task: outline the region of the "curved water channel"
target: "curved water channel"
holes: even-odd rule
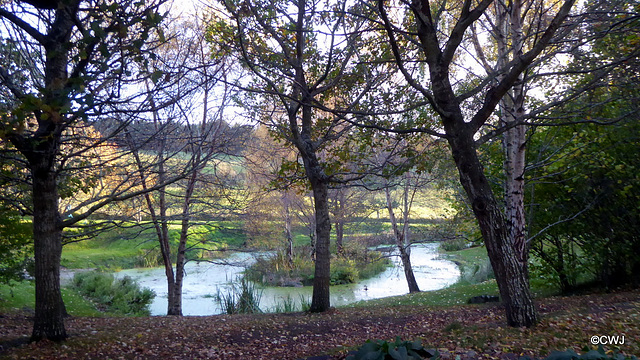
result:
[[[254,255],[246,253],[234,253],[226,259],[227,264],[187,263],[183,287],[183,315],[212,315],[222,313],[221,309],[214,300],[214,296],[220,289],[223,293],[231,288],[231,282],[236,280],[247,265],[255,261]],[[361,281],[356,284],[331,286],[331,306],[339,306],[363,300],[406,294],[408,290],[401,263],[397,256],[392,256],[394,265],[376,277]],[[441,259],[437,251],[439,243],[427,243],[412,246],[411,260],[417,282],[422,291],[435,290],[446,287],[456,282],[460,275],[458,267],[449,260]],[[166,315],[167,307],[167,289],[164,268],[153,268],[151,269],[131,269],[118,272],[117,277],[129,276],[137,281],[141,286],[151,288],[157,295],[150,307],[151,315]],[[279,303],[283,303],[284,299],[290,299],[299,304],[302,298],[309,302],[312,295],[312,287],[263,287],[260,308],[264,311],[270,311]]]

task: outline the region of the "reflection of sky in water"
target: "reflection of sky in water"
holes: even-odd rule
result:
[[[184,278],[183,289],[183,315],[208,315],[221,313],[213,298],[220,288],[224,293],[229,287],[229,282],[236,279],[243,270],[243,266],[237,266],[203,263],[189,263],[186,267],[187,274]],[[337,306],[363,300],[399,295],[408,293],[408,288],[399,257],[395,256],[391,259],[396,265],[374,278],[364,280],[356,284],[331,286],[331,305]],[[457,281],[460,273],[456,265],[451,261],[440,259],[437,250],[439,243],[429,243],[412,246],[411,262],[418,285],[422,291],[441,289]],[[129,276],[137,280],[141,286],[154,290],[157,295],[151,306],[151,314],[156,315],[165,315],[167,307],[167,285],[163,267],[153,269],[133,269],[120,271],[117,276]],[[287,297],[299,304],[301,296],[310,302],[312,291],[312,287],[296,288],[276,288],[268,287],[263,290],[261,309],[273,309],[276,303],[282,303]],[[230,262],[249,264],[254,260],[250,254],[237,253],[232,255],[226,260]]]

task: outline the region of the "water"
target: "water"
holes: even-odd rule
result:
[[[230,282],[236,280],[247,265],[254,261],[254,256],[246,253],[235,253],[224,260],[229,264],[193,263],[187,264],[183,287],[183,315],[210,315],[222,313],[213,298],[219,289],[224,292],[231,288]],[[400,259],[395,255],[392,259],[394,265],[374,278],[363,280],[356,284],[331,286],[331,306],[339,306],[363,300],[406,294],[408,290]],[[437,251],[439,243],[428,243],[412,246],[411,259],[413,270],[420,289],[424,291],[441,289],[455,283],[460,275],[459,269],[453,262],[439,258]],[[164,268],[155,268],[151,269],[133,269],[121,271],[115,275],[119,277],[129,276],[138,281],[140,285],[154,290],[157,295],[150,307],[151,315],[166,315],[167,305],[167,288]],[[273,309],[279,303],[288,298],[299,304],[302,297],[310,302],[313,287],[303,287],[299,288],[265,287],[263,291],[260,308],[267,311]]]

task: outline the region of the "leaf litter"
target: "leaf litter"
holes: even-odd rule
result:
[[[0,359],[258,359],[295,360],[318,356],[324,359],[343,360],[348,353],[370,339],[390,340],[398,336],[405,340],[420,340],[426,348],[437,348],[443,359],[515,359],[525,355],[535,357],[547,356],[551,351],[571,349],[581,352],[594,346],[588,342],[593,335],[625,336],[624,344],[607,346],[607,350],[638,356],[640,352],[640,289],[624,292],[538,299],[537,304],[542,320],[535,328],[510,328],[505,325],[504,310],[499,304],[465,305],[446,307],[406,306],[372,306],[364,308],[337,308],[321,314],[297,313],[283,314],[221,315],[201,317],[72,317],[65,321],[70,338],[61,344],[48,341],[28,343],[31,328],[32,314],[22,313],[0,314]]]

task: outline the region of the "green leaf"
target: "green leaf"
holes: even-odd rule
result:
[[[153,83],[156,84],[160,78],[164,75],[163,71],[159,70],[157,70],[153,72],[150,77]]]
[[[393,348],[389,348],[389,354],[393,359],[398,360],[406,360],[408,359],[408,355],[407,348],[403,346],[397,348],[397,350]]]

